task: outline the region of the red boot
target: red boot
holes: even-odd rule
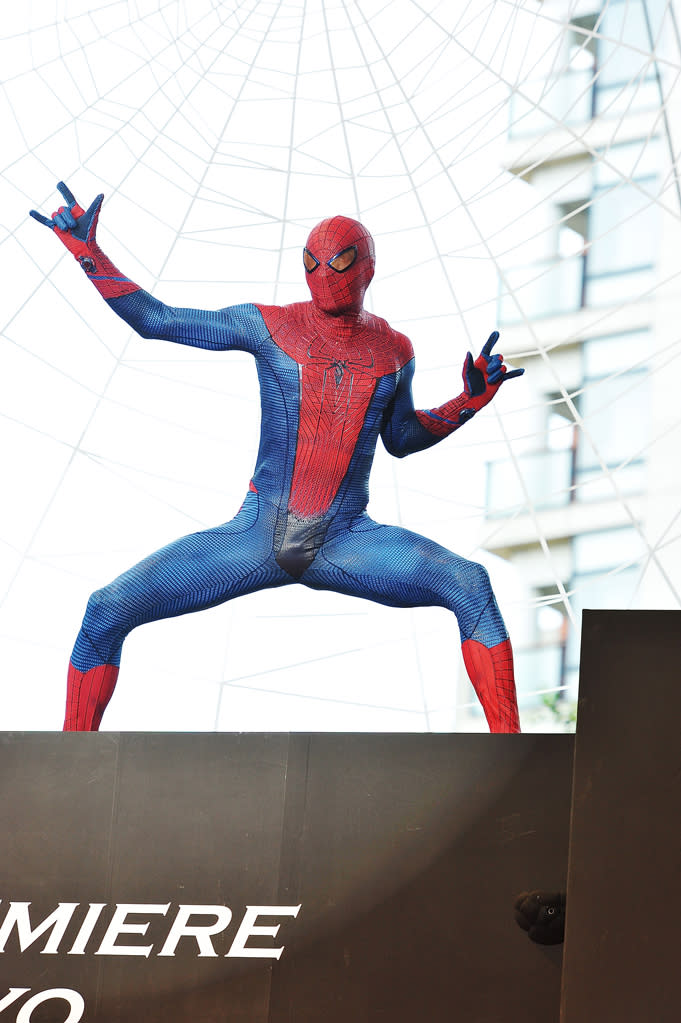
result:
[[[79,671],[70,663],[68,668],[66,712],[63,731],[98,731],[103,713],[114,691],[119,671],[117,666],[105,664],[95,666],[84,673]]]
[[[463,656],[467,672],[482,706],[491,733],[520,733],[520,727],[513,668],[513,656],[510,642],[508,638],[490,649],[475,640],[465,640],[462,645]]]

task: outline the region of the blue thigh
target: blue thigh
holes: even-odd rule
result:
[[[119,664],[123,639],[136,627],[146,623],[212,607],[235,597],[263,588],[294,582],[276,563],[272,554],[271,531],[259,521],[259,497],[250,491],[236,519],[221,526],[181,538],[154,553],[91,596],[82,626],[73,651],[72,662],[78,670],[85,671],[98,664]]]
[[[399,527],[377,524],[365,514],[352,519],[346,527],[330,534],[310,567],[301,578],[301,582],[313,588],[332,590],[369,599],[387,605],[401,607],[441,606],[453,611],[457,618],[462,640],[473,638],[491,648],[508,636],[492,590],[488,575],[483,566],[460,557],[427,538]]]

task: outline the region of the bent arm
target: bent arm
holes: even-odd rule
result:
[[[104,196],[99,194],[87,210],[82,208],[64,182],[59,182],[57,188],[67,203],[49,218],[32,209],[30,216],[50,228],[75,258],[90,281],[114,311],[142,337],[158,339],[215,350],[234,348],[255,353],[267,334],[261,315],[253,305],[239,305],[216,311],[207,311],[167,306],[142,289],[119,271],[97,243],[96,230]]]
[[[449,435],[471,419],[476,413],[493,399],[503,382],[523,374],[525,369],[518,369],[508,372],[500,354],[491,354],[499,335],[495,330],[487,340],[478,358],[474,361],[470,352],[466,355],[462,373],[464,388],[461,394],[438,407],[428,410],[415,410],[411,393],[414,364],[413,359],[401,370],[394,399],[382,432],[384,444],[390,453],[400,457],[426,448]]]
[[[388,410],[385,422],[381,432],[383,443],[389,453],[399,458],[428,448],[443,438],[428,428],[422,420],[422,414],[415,410],[412,394],[412,383],[414,371],[414,359],[412,358],[398,373],[398,380],[394,398]]]
[[[90,244],[91,264],[80,261],[85,273],[113,311],[143,338],[156,339],[212,350],[238,349],[255,353],[265,335],[263,320],[253,305],[239,305],[214,311],[169,306],[154,297],[122,274],[94,240]]]

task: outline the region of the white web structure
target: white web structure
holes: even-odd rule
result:
[[[530,643],[528,622],[541,611],[556,613],[576,640],[581,608],[602,605],[614,579],[620,607],[678,607],[681,581],[678,445],[679,195],[674,163],[680,120],[678,33],[672,1],[580,3],[521,0],[30,0],[3,12],[0,43],[0,168],[1,391],[0,626],[4,729],[59,728],[66,665],[89,593],[175,537],[229,520],[243,501],[257,449],[259,405],[254,363],[241,353],[215,353],[140,339],[106,307],[69,255],[27,211],[57,209],[56,181],[65,180],[83,206],[104,191],[99,243],[125,274],[167,303],[209,309],[246,301],[285,303],[307,297],[299,252],[312,225],[337,211],[362,220],[376,238],[378,261],[369,306],[411,337],[416,350],[416,405],[429,408],[458,393],[465,351],[478,351],[501,316],[501,351],[528,371],[501,391],[494,404],[452,439],[401,462],[377,452],[369,511],[375,518],[407,526],[488,567],[514,641]],[[485,728],[461,665],[455,619],[442,609],[397,610],[296,586],[248,596],[209,611],[142,627],[126,641],[119,685],[104,721],[109,729],[220,730],[448,730]],[[598,268],[604,238],[618,247],[622,226],[638,216],[646,258],[630,277],[622,267],[591,274],[566,333],[565,303],[576,263]],[[537,186],[537,170],[573,160],[577,177],[586,152],[593,170],[589,186],[556,207],[550,173]],[[518,682],[528,708],[538,693],[571,685],[535,674],[520,657]],[[590,487],[604,492],[617,511],[604,557],[602,503],[574,500]],[[591,574],[565,567],[565,532],[585,548]],[[583,131],[585,97],[620,64]],[[609,408],[626,426],[615,449],[599,428]],[[552,583],[531,586],[512,552],[531,548],[532,573]],[[551,474],[568,450],[573,472],[567,484]],[[633,117],[641,120],[636,143],[619,144]],[[642,301],[651,314],[645,331],[636,316]],[[533,541],[523,541],[522,521],[532,523]],[[558,460],[531,461],[538,449]]]

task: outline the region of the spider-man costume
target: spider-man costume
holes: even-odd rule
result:
[[[91,596],[69,665],[65,730],[97,730],[116,683],[123,641],[132,629],[144,623],[207,608],[252,591],[297,582],[403,607],[439,605],[451,609],[458,619],[466,667],[492,732],[519,732],[511,647],[486,570],[403,528],[375,523],[366,513],[369,474],[379,433],[388,452],[399,457],[430,447],[464,423],[491,400],[503,381],[523,371],[507,372],[501,356],[490,353],[499,334],[493,333],[475,362],[469,352],[463,365],[464,393],[435,410],[415,411],[411,394],[414,359],[409,339],[363,308],[363,296],[374,274],[374,246],[370,234],[360,223],[340,215],[324,221],[312,230],[302,256],[312,300],[282,307],[244,304],[212,312],[168,307],[127,279],[98,247],[96,231],[103,195],[85,212],[62,182],[57,185],[67,204],[49,219],[31,210],[31,215],[54,230],[112,309],[140,335],[213,350],[239,349],[255,356],[261,389],[262,425],[256,467],[242,508],[232,522],[176,540]]]

